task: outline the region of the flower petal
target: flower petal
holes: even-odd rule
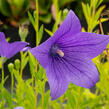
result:
[[[66,18],[62,24],[54,34],[53,37],[58,38],[60,38],[60,41],[62,37],[71,36],[72,34],[76,34],[80,32],[81,32],[81,27],[80,22],[78,18],[73,11],[70,10]]]
[[[6,47],[7,49],[7,44],[4,33],[2,32],[0,32],[0,56],[4,56],[5,54],[5,50],[7,50]]]
[[[63,49],[68,52],[73,54],[74,53],[79,53],[80,55],[83,54],[90,58],[91,59],[97,56],[103,52],[103,51],[106,47],[109,42],[109,36],[105,35],[98,34],[92,33],[82,32],[75,35],[76,36],[71,36],[64,39],[65,40],[58,41],[58,42],[62,48]]]
[[[17,107],[13,108],[15,109],[25,109],[23,107],[19,106]]]
[[[47,67],[46,71],[48,82],[50,86],[51,95],[51,99],[54,100],[63,95],[67,89],[69,84],[69,81],[66,79],[65,72],[64,73],[62,69],[64,68],[59,66],[58,65],[58,60],[51,59],[51,62],[49,62],[49,66]]]
[[[99,74],[96,67],[92,61],[87,57],[85,55],[75,54],[77,53],[71,54],[69,55],[66,51],[65,56],[66,57],[61,58],[60,63],[58,65],[62,67],[64,71],[65,72],[66,72],[67,79],[72,82],[72,83],[82,87],[89,88],[93,87],[95,84],[99,79]]]
[[[6,56],[7,58],[11,58],[13,56],[17,53],[21,51],[25,46],[30,45],[26,42],[23,42],[17,41],[13,43],[8,43],[7,47]]]
[[[6,41],[4,33],[0,32],[0,55],[7,58],[10,58],[20,51],[27,45],[29,44],[26,42],[22,42],[18,41],[13,43],[9,43]]]
[[[49,51],[51,47],[51,46],[54,42],[52,39],[54,38],[52,37],[50,38],[46,41],[38,46],[34,48],[30,49],[30,51],[39,62],[45,69],[47,65],[48,65],[49,57]]]

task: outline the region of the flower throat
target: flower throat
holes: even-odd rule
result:
[[[53,56],[57,56],[64,57],[64,52],[61,50],[60,49],[58,45],[57,44],[53,44],[55,45],[51,46],[50,51],[50,55]]]

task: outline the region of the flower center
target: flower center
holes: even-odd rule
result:
[[[61,50],[57,44],[53,45],[50,49],[50,55],[54,56],[58,56],[63,57],[64,56],[64,52]]]

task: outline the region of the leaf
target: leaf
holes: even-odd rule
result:
[[[60,10],[57,16],[56,21],[53,27],[52,32],[54,33],[57,29],[57,27],[60,21],[61,17],[62,10],[61,12]]]
[[[27,64],[27,63],[29,59],[28,55],[27,57],[27,53],[26,51],[23,55],[22,60],[22,69],[24,69]]]
[[[50,22],[52,18],[51,14],[49,13],[45,15],[41,15],[39,16],[39,20],[45,23],[50,23]]]
[[[28,14],[31,24],[32,22],[32,24],[35,29],[35,21],[33,17],[29,11],[28,10]]]
[[[101,14],[101,13],[105,7],[106,6],[101,6],[97,11],[94,16],[94,20],[97,21]]]
[[[8,0],[0,0],[0,11],[6,16],[11,16],[11,10],[9,5],[7,1]]]
[[[43,79],[43,75],[45,71],[43,67],[39,64],[39,69],[37,75],[38,79],[41,80]]]
[[[36,61],[35,57],[31,54],[29,50],[28,49],[29,57],[29,62],[30,70],[31,74],[35,76],[36,70],[35,72],[36,68]]]
[[[87,7],[83,2],[82,4],[83,12],[87,22],[88,24],[89,17],[87,11]]]
[[[108,18],[101,18],[100,21],[101,19],[101,23],[102,23],[109,20]],[[97,20],[96,25],[99,24],[99,20],[98,22]]]
[[[44,30],[51,36],[53,36],[53,33],[49,30],[45,28]]]
[[[9,109],[13,109],[13,105],[12,98],[9,92],[5,89],[3,91],[3,95],[5,98],[7,105],[11,108]]]
[[[43,24],[42,24],[39,30],[39,43],[40,43],[43,35],[43,31],[44,27]]]

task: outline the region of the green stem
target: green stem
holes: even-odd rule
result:
[[[4,108],[4,98],[3,97],[4,93],[3,95],[4,87],[4,59],[3,57],[1,63],[2,61],[2,82],[1,80],[2,86],[2,90],[1,88],[2,96],[2,103]]]
[[[14,81],[13,70],[11,73],[11,94],[13,97],[13,93]]]
[[[81,88],[79,86],[78,93],[79,95],[77,100],[76,103],[75,109],[79,109],[79,102],[81,98],[81,93],[80,92]]]
[[[38,7],[38,0],[36,0],[36,15],[35,22],[36,28],[35,26],[36,34],[36,46],[38,46],[38,38],[39,24],[39,18],[38,14],[39,16]],[[38,88],[37,83],[38,82],[35,78],[35,99],[34,97],[35,101],[34,109],[37,109],[37,97],[38,91],[37,86]],[[37,73],[37,68],[38,62],[36,59],[36,71]],[[34,79],[33,80],[34,82]]]
[[[38,14],[39,16],[38,7],[38,0],[36,0],[36,16],[35,21],[36,29],[35,27],[36,33],[36,46],[38,46],[38,36],[39,24],[39,18]]]
[[[58,18],[57,20],[58,16],[58,0],[56,0],[55,9],[56,7],[56,31],[58,27],[58,21],[57,23]]]
[[[35,96],[34,100],[35,98],[34,109],[37,109],[37,97],[38,93],[37,82],[39,81],[35,80]]]
[[[2,89],[4,85],[4,64],[2,60]]]
[[[45,80],[43,80],[43,84],[42,91],[42,109],[44,109],[44,101],[45,89]]]
[[[21,50],[20,55],[21,53],[21,59],[20,72],[20,78],[22,78],[23,68],[22,69],[23,59],[23,52]]]

